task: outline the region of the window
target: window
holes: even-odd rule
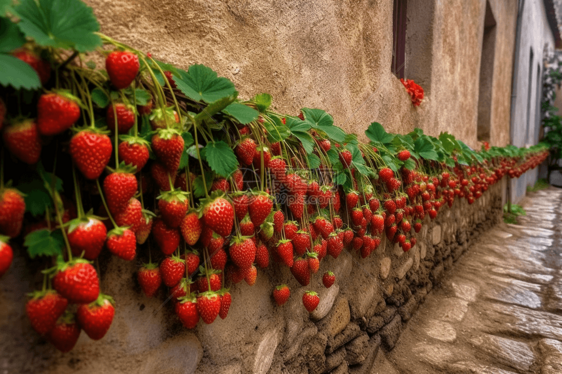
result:
[[[495,47],[496,39],[496,22],[488,0],[486,3],[486,11],[484,25],[479,82],[478,120],[477,125],[477,137],[479,141],[490,141],[492,109],[493,78],[494,70]]]
[[[533,87],[533,74],[534,54],[532,48],[530,50],[530,57],[528,71],[528,78],[527,101],[526,124],[526,134],[525,141],[527,145],[529,142],[529,137],[530,131],[532,127],[531,120],[531,107]]]
[[[393,54],[391,71],[399,78],[405,78],[405,61],[406,39],[407,8],[407,0],[394,0],[393,13]]]

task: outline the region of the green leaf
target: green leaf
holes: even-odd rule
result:
[[[179,170],[183,170],[188,164],[189,160],[189,154],[187,151],[189,148],[194,142],[193,136],[189,132],[185,132],[181,135],[184,141],[184,149],[182,153],[182,156],[180,160],[180,164],[178,168]]]
[[[311,169],[315,169],[320,167],[321,163],[321,161],[319,157],[317,155],[313,154],[309,154],[308,156],[308,160],[309,166]]]
[[[61,254],[64,248],[64,241],[62,233],[60,229],[51,232],[47,229],[41,229],[28,234],[25,238],[24,244],[27,248],[28,254],[32,259],[38,256],[53,256]]]
[[[336,174],[334,178],[334,183],[337,185],[345,185],[348,179],[346,174],[342,171],[337,173]]]
[[[41,84],[38,75],[32,67],[26,63],[12,56],[4,54],[0,54],[0,85],[5,86],[11,86],[16,89],[24,88],[29,90],[33,89],[37,89],[41,87]]]
[[[360,174],[367,177],[374,176],[374,174],[373,170],[369,167],[368,167],[363,164],[354,164],[355,167]]]
[[[0,16],[5,16],[7,12],[12,12],[12,0],[0,0]]]
[[[272,102],[272,98],[270,94],[264,93],[255,96],[252,100],[256,105],[256,106],[260,112],[264,113],[270,106]]]
[[[197,151],[197,147],[196,145],[192,145],[186,149],[186,153],[190,156],[196,159],[199,159]],[[201,149],[204,147],[201,145],[199,145],[200,151],[201,153]]]
[[[461,148],[454,136],[445,132],[446,133],[441,133],[439,136],[439,140],[441,143],[443,147],[449,154],[456,150],[460,152]]]
[[[259,114],[259,112],[254,109],[249,107],[246,105],[236,102],[234,102],[221,111],[235,118],[239,123],[243,124],[247,124],[257,119]]]
[[[396,161],[398,160],[389,155],[383,155],[382,158],[387,166],[392,169],[395,173],[398,173],[399,166]]]
[[[301,110],[305,117],[305,122],[309,123],[311,127],[325,132],[330,139],[335,141],[339,143],[344,142],[346,137],[346,133],[340,128],[333,125],[333,117],[323,110],[319,109],[315,109],[303,108]]]
[[[91,8],[81,1],[71,0],[41,0],[37,1],[31,0],[22,0],[19,6],[14,9],[21,20],[18,24],[25,35],[34,39],[38,45],[67,49],[74,49],[80,52],[92,51],[102,45],[100,37],[94,33],[99,31],[99,25]]]
[[[349,143],[357,145],[358,144],[357,135],[355,134],[347,134],[344,139],[343,143]]]
[[[204,197],[209,190],[210,190],[214,176],[212,172],[206,172],[205,174],[205,178],[207,189],[207,191],[205,191],[202,175],[198,175],[193,184],[193,192],[195,197],[197,198]]]
[[[97,87],[91,91],[91,98],[94,103],[101,108],[103,108],[107,107],[110,101],[110,99],[103,89]]]
[[[304,132],[308,131],[311,127],[310,123],[303,121],[298,118],[292,117],[286,117],[286,126],[293,132],[297,131]]]
[[[237,95],[237,91],[232,95],[226,96],[219,99],[208,105],[199,113],[194,117],[195,122],[199,125],[204,122],[203,121],[211,119],[213,115],[219,112],[233,103]]]
[[[227,177],[233,173],[237,168],[239,163],[232,149],[223,141],[215,141],[217,142],[208,143],[201,152],[202,156],[207,162],[212,170],[217,174],[223,177]]]
[[[423,136],[418,138],[414,143],[415,147],[415,151],[424,159],[438,161],[438,155],[435,150],[434,146],[427,136]]]
[[[301,143],[307,154],[311,154],[313,152],[315,143],[314,140],[311,135],[305,132],[299,131],[292,131],[293,135],[300,140]]]
[[[361,152],[357,146],[352,144],[349,144],[345,147],[350,150],[352,154],[352,160],[353,164],[360,164],[364,165],[366,163],[365,162],[362,156]]]
[[[416,166],[416,164],[410,157],[409,159],[405,161],[403,166],[407,169],[410,170],[414,170]]]
[[[26,207],[26,211],[30,213],[34,216],[40,216],[44,215],[47,207],[51,209],[53,207],[51,198],[48,192],[45,188],[43,182],[39,177],[26,182],[20,182],[18,185],[18,190],[25,194],[24,199]]]
[[[332,147],[327,153],[329,159],[331,164],[334,165],[338,163],[340,163],[338,152]]]
[[[379,142],[383,144],[387,144],[391,143],[395,136],[386,132],[381,124],[377,122],[373,122],[369,127],[366,132],[367,137],[374,142]]]
[[[266,128],[268,140],[272,143],[275,143],[286,139],[290,137],[291,133],[288,127],[282,123],[278,117],[272,116],[271,119],[275,122],[275,126],[266,120],[262,125]]]
[[[148,91],[143,89],[135,89],[135,93],[136,105],[144,106],[145,105],[150,101],[152,97]]]
[[[22,46],[26,41],[18,26],[7,18],[0,18],[0,52],[8,53]]]
[[[222,77],[218,77],[216,72],[209,68],[203,65],[192,65],[187,72],[178,69],[178,74],[174,80],[179,90],[190,98],[196,101],[201,101],[211,103],[226,96],[234,95],[236,91],[234,85],[229,79]]]

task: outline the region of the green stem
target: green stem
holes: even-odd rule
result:
[[[193,121],[194,125],[194,132],[195,138],[196,150],[201,169],[201,175],[205,191],[206,196],[207,198],[209,197],[207,188],[205,175],[200,153],[199,149],[197,125]]]
[[[100,180],[96,179],[96,183],[102,202],[111,221],[115,228],[119,227],[118,226],[114,220],[112,216],[106,203],[105,199],[103,195],[103,192],[99,183],[99,181]]]
[[[78,218],[82,218],[84,216],[84,212],[81,200],[81,195],[79,187],[77,180],[74,162],[72,165],[72,170],[73,180],[75,191],[75,195],[78,213]]]
[[[114,115],[115,128],[114,137],[114,145],[115,157],[116,169],[120,168],[119,167],[118,148],[118,120],[115,105],[113,99],[110,97],[112,107]]]

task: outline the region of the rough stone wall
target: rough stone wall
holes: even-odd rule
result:
[[[75,348],[67,354],[60,353],[32,330],[25,314],[25,294],[41,281],[37,266],[20,251],[14,260],[13,267],[0,281],[0,352],[0,367],[8,372],[33,373],[113,372],[226,374],[245,373],[368,373],[379,348],[392,349],[406,323],[427,294],[469,246],[472,240],[501,219],[502,183],[492,186],[473,206],[457,200],[452,208],[442,207],[435,221],[426,218],[415,247],[405,254],[402,249],[383,240],[380,246],[365,260],[345,249],[336,260],[328,256],[322,262],[319,274],[331,269],[336,274],[337,282],[329,290],[323,287],[319,276],[314,277],[310,286],[301,287],[287,268],[274,265],[259,275],[253,288],[242,282],[231,289],[233,301],[228,317],[206,326],[202,321],[194,331],[188,331],[179,323],[167,294],[162,290],[152,300],[143,296],[134,275],[140,263],[127,263],[104,252],[100,259],[102,292],[115,296],[117,307],[113,325],[104,339],[95,343],[83,333]],[[288,283],[292,293],[290,300],[282,307],[276,307],[271,299],[271,291],[275,284]],[[318,307],[310,316],[304,308],[301,299],[305,289],[318,290],[321,300]]]
[[[480,60],[486,0],[456,0],[436,1],[431,8],[426,0],[410,0],[408,7],[420,10],[408,13],[408,52],[416,45],[425,46],[407,60],[406,75],[417,79],[416,71],[432,78],[422,82],[427,93],[425,102],[418,108],[413,107],[401,83],[391,72],[393,0],[270,1],[262,0],[170,0],[166,1],[128,0],[85,0],[93,9],[99,19],[104,33],[183,68],[195,63],[203,63],[234,82],[243,98],[249,98],[258,93],[267,92],[273,95],[275,109],[295,116],[301,107],[318,107],[334,115],[336,124],[363,137],[364,131],[371,122],[379,121],[391,132],[407,133],[417,126],[433,136],[446,130],[476,148],[476,138]],[[492,145],[506,145],[509,141],[509,110],[511,90],[511,77],[516,11],[516,0],[490,0],[498,24],[494,76]]]

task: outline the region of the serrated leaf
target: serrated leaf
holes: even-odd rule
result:
[[[136,105],[138,105],[143,106],[147,104],[152,97],[148,91],[143,89],[135,89],[135,93]]]
[[[337,185],[344,185],[347,181],[347,176],[344,172],[340,172],[335,175],[334,182]]]
[[[52,200],[41,179],[34,179],[28,182],[20,182],[18,185],[18,190],[25,194],[24,199],[26,207],[26,211],[30,213],[33,217],[44,215],[47,207],[51,209],[53,207]]]
[[[204,197],[211,187],[213,179],[214,178],[213,173],[209,172],[205,173],[205,182],[206,180],[207,191],[205,191],[203,180],[202,176],[200,175],[195,179],[192,188],[193,186],[193,193],[196,198]]]
[[[259,112],[254,109],[249,107],[246,105],[240,103],[234,102],[221,111],[235,118],[239,123],[243,124],[247,124],[257,119],[259,114]]]
[[[296,131],[305,132],[311,129],[311,124],[304,121],[303,121],[298,118],[291,117],[287,117],[286,120],[286,125],[290,130],[292,132]]]
[[[7,18],[0,18],[0,52],[8,53],[22,46],[26,41],[24,36],[17,25]]]
[[[28,254],[32,259],[38,256],[54,256],[62,254],[64,247],[64,241],[62,233],[60,229],[51,232],[47,229],[41,229],[28,234],[25,238],[24,244],[27,248]]]
[[[329,159],[331,164],[334,165],[340,162],[338,152],[333,148],[331,148],[327,153]]]
[[[5,16],[7,12],[12,12],[12,0],[0,0],[0,16]]]
[[[230,146],[223,141],[216,141],[207,144],[201,152],[202,157],[206,160],[210,168],[217,174],[225,178],[232,174],[238,168],[238,160]]]
[[[211,119],[213,115],[219,112],[227,107],[232,103],[233,103],[236,98],[238,93],[236,92],[232,95],[226,96],[219,99],[213,102],[208,105],[199,113],[194,117],[195,123],[199,125],[205,121]]]
[[[196,159],[199,159],[197,151],[197,145],[194,144],[186,149],[186,153],[190,156]],[[200,152],[203,147],[201,144],[198,145]]]
[[[22,0],[19,6],[14,9],[21,20],[18,25],[25,35],[34,39],[38,45],[67,49],[74,49],[80,52],[85,52],[94,50],[102,44],[99,36],[94,33],[99,31],[99,24],[91,8],[81,1],[71,0]]]
[[[395,162],[396,160],[392,157],[388,155],[383,155],[382,158],[387,166],[392,169],[395,173],[397,173],[399,168],[396,162]]]
[[[416,164],[410,157],[409,159],[405,161],[403,166],[407,169],[410,170],[414,170],[416,168]]]
[[[30,90],[40,88],[41,84],[38,75],[32,67],[26,63],[10,55],[0,54],[0,85],[5,86],[11,86],[16,89],[20,89],[22,88]]]
[[[429,139],[425,136],[421,136],[414,143],[415,147],[415,151],[424,159],[438,161],[438,156],[433,145]]]
[[[391,143],[395,136],[386,132],[381,124],[377,122],[373,122],[369,127],[366,132],[367,137],[374,142],[379,142],[383,144],[387,144]]]
[[[362,164],[354,164],[355,167],[360,174],[367,177],[373,176],[374,173],[371,168],[368,167]]]
[[[309,123],[311,127],[325,132],[330,139],[335,141],[339,143],[344,142],[346,137],[346,133],[341,129],[333,125],[333,117],[329,114],[323,110],[319,109],[315,109],[303,108],[301,110],[305,117],[305,122]]]
[[[311,169],[315,169],[320,167],[321,163],[321,161],[319,157],[317,155],[313,154],[309,154],[308,156],[308,160],[309,166]]]
[[[299,139],[301,143],[307,154],[311,154],[313,152],[314,148],[314,140],[311,135],[305,132],[299,131],[292,131],[292,133],[295,137]]]
[[[252,99],[259,111],[263,113],[269,108],[272,102],[272,96],[266,93],[262,93],[257,95]]]
[[[281,120],[277,117],[272,116],[271,119],[275,122],[275,126],[266,120],[262,125],[266,128],[268,140],[272,143],[279,142],[288,138],[291,134],[289,128],[281,122]]]
[[[98,87],[97,87],[91,91],[91,98],[94,103],[101,108],[103,108],[107,107],[110,101],[110,99],[106,93],[105,92],[105,91]]]
[[[455,167],[455,162],[452,158],[448,157],[447,157],[445,161],[445,164],[450,167]]]
[[[439,136],[439,140],[441,143],[443,147],[447,152],[451,153],[456,150],[460,150],[461,149],[459,144],[453,135],[449,134],[445,132],[446,133],[441,133]]]
[[[357,146],[352,144],[348,144],[346,147],[351,151],[352,155],[352,160],[353,164],[365,164],[365,162],[362,156],[361,152]]]
[[[358,144],[357,135],[355,134],[346,134],[345,138],[344,139],[343,143],[349,143],[357,145]]]
[[[216,72],[209,68],[203,65],[192,65],[187,72],[182,70],[178,69],[174,80],[178,89],[188,97],[196,101],[203,101],[209,103],[213,102],[227,96],[234,95],[235,89],[234,85],[229,79],[222,77],[218,77]]]

